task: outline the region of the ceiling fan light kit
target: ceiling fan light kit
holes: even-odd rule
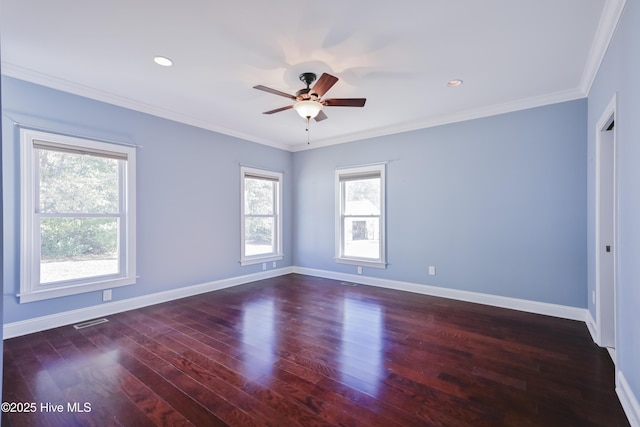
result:
[[[320,102],[312,100],[303,100],[295,103],[293,107],[299,115],[303,118],[307,119],[311,119],[315,118],[319,114],[323,107],[323,106]]]

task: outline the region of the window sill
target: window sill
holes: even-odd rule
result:
[[[30,291],[18,294],[19,302],[24,303],[39,301],[91,292],[131,285],[136,284],[136,277],[127,277],[123,278],[99,280],[92,282],[80,284],[55,287]]]

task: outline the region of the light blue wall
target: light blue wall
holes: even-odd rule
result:
[[[279,266],[290,265],[353,273],[356,268],[334,263],[334,167],[389,160],[387,175],[388,269],[365,269],[366,275],[578,307],[586,307],[586,101],[581,100],[293,154],[5,77],[5,112],[16,121],[71,133],[135,143],[144,146],[138,152],[138,266],[140,280],[136,286],[113,290],[116,300],[258,271],[261,266],[239,267],[239,185],[236,181],[239,162],[285,171],[285,260]],[[17,128],[5,122],[3,128],[5,211],[5,322],[12,322],[102,303],[100,292],[37,303],[18,304],[16,295],[19,284],[19,185]],[[427,265],[437,266],[437,276],[426,275]]]
[[[284,172],[284,260],[278,262],[278,267],[290,266],[292,262],[291,216],[292,212],[291,189],[292,153],[185,125],[3,76],[3,112],[17,122],[73,134],[142,145],[137,154],[137,271],[140,277],[136,285],[112,290],[114,301],[261,271],[261,265],[241,267],[239,263],[240,251],[240,163]],[[101,291],[41,302],[19,304],[16,295],[19,289],[19,129],[3,116],[4,259],[4,322],[8,323],[94,305],[101,304]]]
[[[377,277],[584,308],[586,304],[586,173],[587,156],[586,135],[586,99],[534,109],[296,153],[294,157],[294,262],[297,266],[356,274],[356,267],[334,263],[334,172],[336,167],[387,161],[387,270],[364,268],[364,274]],[[436,265],[437,276],[427,276],[428,265]]]
[[[628,0],[624,13],[588,97],[588,139],[589,153],[588,186],[589,195],[588,248],[589,294],[595,287],[595,169],[594,162],[596,125],[612,97],[617,93],[616,127],[618,202],[618,236],[617,315],[617,368],[622,371],[636,398],[640,398],[640,211],[640,85],[638,79],[640,73],[640,1]],[[595,307],[590,304],[589,309],[594,319],[596,318]]]

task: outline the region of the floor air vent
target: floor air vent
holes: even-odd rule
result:
[[[100,324],[108,322],[108,319],[104,318],[100,319],[98,319],[92,320],[74,325],[75,330],[76,329],[82,329]]]
[[[356,283],[348,282],[341,282],[341,285],[350,286],[357,286],[357,284]]]

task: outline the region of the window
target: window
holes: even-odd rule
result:
[[[28,302],[135,284],[135,148],[30,130],[21,129],[22,178],[21,183],[21,254],[20,303]]]
[[[385,255],[385,164],[350,168],[336,170],[336,262],[381,268],[386,268]]]
[[[282,251],[281,189],[282,174],[280,173],[246,167],[242,166],[241,171],[242,200],[241,207],[241,234],[242,238],[241,245],[241,265],[248,265],[263,262],[279,260],[283,258]]]

